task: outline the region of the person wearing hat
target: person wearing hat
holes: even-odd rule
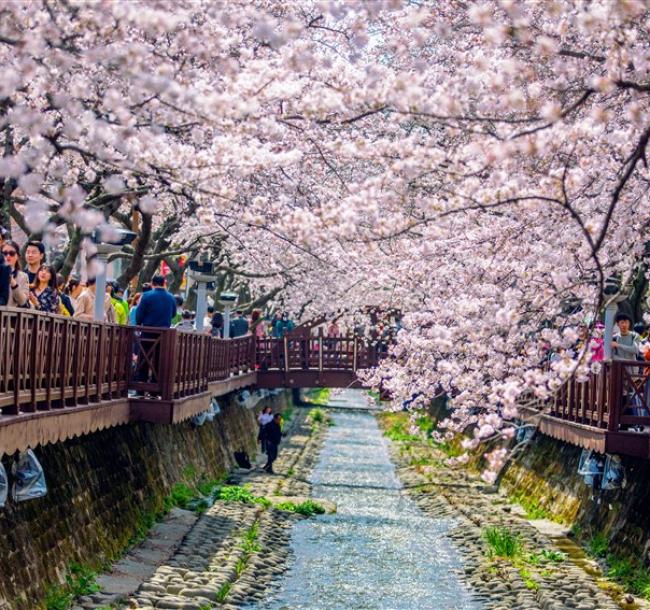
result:
[[[621,312],[616,315],[615,320],[618,329],[614,334],[612,344],[612,355],[614,360],[635,360],[639,351],[640,339],[638,334],[631,330],[633,320],[628,314]]]

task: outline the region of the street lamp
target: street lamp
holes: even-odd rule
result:
[[[107,265],[109,255],[119,251],[123,246],[132,243],[137,234],[132,231],[111,226],[105,229],[97,229],[92,233],[91,238],[96,244],[97,258],[101,263],[99,273],[96,277],[94,313],[94,319],[97,321],[103,321],[104,317],[104,303],[106,287]]]
[[[607,303],[605,307],[605,321],[604,336],[603,340],[604,344],[604,361],[611,361],[613,356],[612,352],[613,330],[615,322],[615,318],[618,308],[618,303],[623,301],[627,298],[627,294],[621,291],[621,280],[617,277],[611,276],[606,279],[604,284],[603,293],[607,299]]]
[[[230,328],[230,317],[231,311],[234,307],[237,300],[237,295],[234,293],[230,293],[224,292],[219,295],[219,303],[223,306],[224,310],[224,319],[223,338],[229,338]]]
[[[197,298],[195,327],[197,331],[203,331],[204,325],[204,320],[207,309],[207,285],[214,282],[219,278],[212,274],[214,265],[210,262],[202,260],[194,260],[189,262],[189,276],[191,280],[197,283]]]

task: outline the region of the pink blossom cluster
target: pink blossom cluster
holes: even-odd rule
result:
[[[399,309],[404,317],[390,358],[366,379],[391,391],[397,404],[416,395],[421,402],[446,393],[453,411],[442,434],[471,430],[467,448],[490,437],[510,437],[521,404],[544,404],[569,376],[590,374],[585,348],[576,349],[578,326],[602,313],[604,280],[614,274],[629,284],[645,262],[650,211],[647,148],[650,137],[650,12],[642,0],[446,2],[283,0],[178,3],[167,0],[120,2],[17,0],[0,6],[0,127],[4,151],[0,163],[3,192],[23,214],[26,232],[47,234],[63,222],[87,235],[96,227],[107,230],[107,212],[127,220],[135,209],[158,225],[173,213],[182,212],[174,247],[196,240],[217,245],[230,266],[241,271],[252,294],[272,291],[274,303],[303,318],[345,311],[349,324],[368,323],[363,314],[368,306]],[[489,460],[492,472],[502,464],[501,453]]]

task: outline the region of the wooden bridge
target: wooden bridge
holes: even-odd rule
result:
[[[156,328],[121,326],[78,320],[24,309],[0,308],[0,455],[28,447],[62,440],[129,422],[177,423],[207,409],[211,398],[245,387],[269,388],[318,387],[361,387],[355,371],[375,366],[386,349],[354,337],[295,337],[257,340],[251,336],[225,340],[198,333]]]
[[[374,367],[386,353],[386,344],[371,344],[357,337],[298,336],[279,339],[246,337],[225,340],[194,332],[87,322],[23,309],[0,308],[0,455],[31,446],[63,440],[109,427],[139,421],[166,424],[178,423],[208,408],[210,399],[243,388],[361,387],[356,371]],[[650,458],[650,365],[634,361],[616,361],[604,364],[599,374],[580,382],[574,379],[560,389],[553,401],[540,410],[527,412],[527,418],[537,421],[542,432],[560,440],[597,451]]]

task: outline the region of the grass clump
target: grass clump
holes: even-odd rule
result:
[[[490,555],[495,557],[513,559],[520,556],[523,549],[523,545],[520,537],[504,527],[488,527],[483,530],[483,537],[489,547],[489,551]]]
[[[554,521],[558,521],[558,518],[542,506],[541,506],[537,500],[529,497],[522,493],[518,493],[513,495],[509,498],[511,502],[519,504],[525,511],[527,518],[532,519],[546,519]]]
[[[587,545],[587,553],[596,558],[604,558],[607,556],[609,547],[609,542],[606,536],[601,533],[597,533],[590,539]]]
[[[216,601],[220,603],[224,603],[232,587],[232,582],[225,582],[219,589],[216,594]]]
[[[312,424],[321,424],[327,422],[327,416],[324,410],[318,407],[309,410],[308,418]]]
[[[71,563],[66,573],[64,584],[54,586],[46,592],[44,603],[47,610],[69,610],[73,602],[76,598],[98,592],[100,589],[96,582],[97,574],[87,567],[77,563]]]
[[[626,590],[646,600],[650,600],[650,570],[641,562],[633,558],[621,557],[610,552],[605,558],[607,567],[605,573],[608,578],[621,585]]]
[[[311,500],[307,500],[298,504],[289,501],[276,504],[275,508],[282,510],[299,514],[309,517],[319,514],[323,514],[326,512],[324,507],[318,503]]]
[[[225,502],[241,502],[247,504],[259,504],[267,508],[271,506],[271,502],[266,498],[261,496],[256,496],[245,486],[222,486],[217,493],[216,498]]]
[[[385,434],[389,439],[393,441],[404,442],[416,442],[421,440],[419,437],[409,433],[410,432],[405,431],[404,426],[401,422],[395,422],[386,430]]]
[[[181,508],[186,508],[189,503],[195,498],[195,492],[187,485],[183,483],[176,483],[172,488],[169,495],[170,500],[173,506],[177,506]]]
[[[310,403],[317,404],[326,405],[329,401],[331,393],[331,388],[319,388],[308,391],[307,396]]]

